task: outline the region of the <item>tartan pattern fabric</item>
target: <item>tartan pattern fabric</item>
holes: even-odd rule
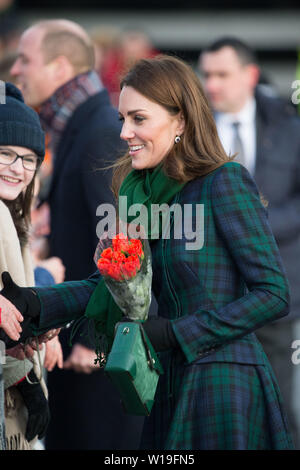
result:
[[[187,238],[164,240],[160,241],[152,248],[155,278],[153,287],[159,304],[160,314],[172,320],[176,336],[189,363],[206,356],[227,345],[230,352],[234,339],[243,338],[243,347],[255,340],[247,335],[267,323],[287,314],[289,306],[289,291],[278,249],[267,220],[265,208],[261,204],[256,186],[248,171],[241,165],[229,162],[206,177],[189,183],[182,191],[178,202],[182,207],[190,202],[194,207],[200,203],[204,205],[204,246],[199,250],[186,250]]]
[[[36,291],[41,303],[41,311],[38,325],[31,325],[34,334],[41,334],[53,328],[57,328],[65,326],[74,320],[80,320],[83,316],[89,299],[96,286],[100,279],[100,275],[97,271],[86,280],[80,281],[70,281],[55,285],[51,287],[40,287],[33,289]]]

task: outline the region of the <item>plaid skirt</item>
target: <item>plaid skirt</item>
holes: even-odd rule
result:
[[[292,439],[288,429],[287,419],[283,409],[279,388],[270,365],[254,365],[222,362],[202,363],[188,365],[183,362],[181,355],[166,353],[160,356],[165,372],[160,378],[154,405],[150,417],[146,418],[142,437],[141,448],[156,450],[241,450],[294,449]]]

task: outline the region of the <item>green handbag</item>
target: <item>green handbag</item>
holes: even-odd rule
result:
[[[154,402],[154,398],[159,377],[163,372],[162,367],[150,341],[145,332],[140,322],[130,322],[117,323],[113,345],[104,370],[118,389],[126,412],[130,414],[149,416]]]

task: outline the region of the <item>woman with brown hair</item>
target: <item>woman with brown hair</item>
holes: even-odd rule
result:
[[[226,155],[219,141],[214,121],[199,80],[190,67],[174,57],[161,56],[153,59],[140,60],[122,80],[119,106],[120,118],[123,123],[121,136],[129,145],[128,153],[116,164],[113,185],[116,196],[126,197],[128,209],[134,204],[146,206],[148,217],[145,230],[150,241],[153,261],[153,289],[158,305],[158,316],[144,321],[144,327],[163,364],[164,373],[160,378],[151,415],[146,419],[141,447],[151,449],[291,449],[292,445],[277,383],[263,350],[253,332],[267,323],[287,314],[289,306],[289,291],[276,244],[267,221],[266,211],[261,202],[256,186],[247,170]],[[41,332],[81,316],[91,295],[95,309],[106,301],[94,288],[99,279],[97,274],[87,280],[62,284],[49,289],[35,289],[41,303],[36,310],[36,331]],[[163,216],[155,226],[150,215],[154,206],[169,207],[168,226],[164,225]],[[15,286],[15,296],[22,298],[24,291]],[[135,218],[127,213],[124,220],[130,223]],[[111,316],[114,308],[108,302],[107,308]]]

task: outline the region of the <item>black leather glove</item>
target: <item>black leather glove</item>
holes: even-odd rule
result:
[[[28,418],[25,437],[26,437],[27,441],[31,441],[34,437],[38,436],[40,439],[44,437],[50,420],[50,413],[48,403],[40,384],[33,370],[31,370],[28,375],[31,382],[38,382],[35,384],[31,384],[25,379],[16,386],[22,397],[28,412]]]
[[[171,321],[163,317],[156,316],[154,317],[150,317],[144,322],[142,324],[143,327],[156,352],[164,351],[170,349],[178,347],[179,345],[172,327]]]
[[[1,328],[0,331],[0,340],[4,341],[7,348],[10,348],[32,336],[32,333],[29,325],[34,319],[39,317],[41,307],[39,299],[35,291],[31,288],[19,287],[12,279],[8,272],[3,272],[2,275],[3,288],[0,293],[2,295],[10,301],[20,312],[24,318],[23,322],[21,323],[22,331],[18,341],[11,340]]]

